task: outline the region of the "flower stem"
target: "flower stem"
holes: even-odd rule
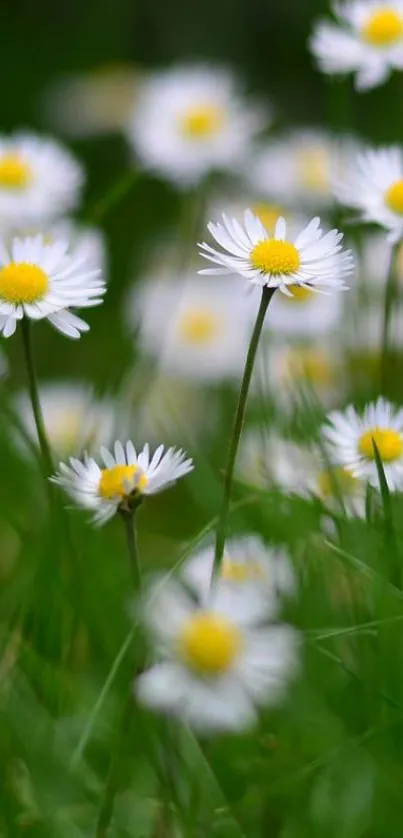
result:
[[[217,528],[213,574],[213,579],[217,575],[223,556],[234,471],[235,464],[243,426],[246,405],[256,354],[268,305],[276,288],[263,287],[259,309],[252,334],[246,359],[244,370],[234,421],[230,442],[224,486],[224,494]]]
[[[390,359],[390,327],[392,310],[396,297],[396,287],[397,275],[396,264],[400,243],[398,241],[391,249],[389,265],[385,290],[383,318],[382,337],[380,372],[380,389],[383,394],[387,388],[390,377],[389,373]]]
[[[37,378],[33,354],[31,328],[31,324],[28,318],[24,317],[21,322],[21,327],[23,342],[25,361],[27,372],[29,394],[40,448],[45,475],[48,477],[53,472],[53,463],[49,443],[46,434],[39,396],[37,382]]]
[[[137,541],[137,530],[134,510],[121,510],[121,515],[124,525],[127,545],[130,565],[133,574],[134,588],[137,595],[141,592],[142,582],[141,568],[139,559]]]

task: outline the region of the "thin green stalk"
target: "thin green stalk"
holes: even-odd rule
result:
[[[224,549],[235,464],[243,426],[246,405],[253,369],[258,346],[267,309],[275,290],[264,286],[257,316],[251,338],[244,369],[230,442],[224,486],[223,499],[217,529],[213,574],[213,579],[217,574],[222,560]]]
[[[131,509],[129,511],[121,510],[121,516],[124,526],[130,565],[133,577],[135,593],[140,593],[142,586],[142,578],[141,569],[138,552],[137,537],[137,531],[135,517],[135,510]]]
[[[97,203],[88,211],[86,218],[87,222],[92,224],[94,223],[98,224],[104,221],[105,216],[121,202],[130,191],[132,187],[137,181],[140,175],[139,170],[133,168],[125,171],[121,177],[114,182],[103,198],[99,199]]]
[[[32,343],[31,324],[28,318],[24,317],[21,322],[21,327],[25,360],[27,372],[29,394],[32,407],[45,474],[47,477],[53,472],[53,462],[50,448],[46,433],[40,402],[38,390]]]
[[[390,328],[393,305],[396,299],[397,289],[397,276],[396,263],[399,250],[400,241],[391,247],[390,259],[385,290],[383,320],[381,354],[380,375],[380,390],[384,393],[387,388],[390,377],[389,373],[390,361]]]

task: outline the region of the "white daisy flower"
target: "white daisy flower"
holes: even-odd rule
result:
[[[347,0],[332,3],[337,23],[330,23],[326,21],[318,21],[310,42],[310,46],[321,70],[331,75],[338,74],[355,73],[355,85],[357,90],[365,90],[382,84],[394,69],[402,70],[403,66],[403,0]]]
[[[124,447],[118,440],[114,447],[114,453],[103,447],[100,452],[104,467],[99,466],[96,461],[86,455],[82,461],[71,457],[68,465],[60,462],[58,473],[51,479],[68,493],[78,506],[94,511],[93,522],[100,525],[106,523],[121,507],[127,509],[134,497],[137,501],[140,496],[152,495],[164,490],[193,469],[193,463],[181,449],[168,448],[164,454],[164,446],[159,446],[151,458],[147,443],[140,453],[136,453],[133,443],[129,440]]]
[[[364,151],[353,162],[344,180],[336,183],[334,188],[336,196],[341,203],[357,209],[361,220],[365,222],[375,222],[389,231],[389,241],[396,243],[403,235],[403,150],[399,147],[390,147]]]
[[[72,382],[64,383],[56,382],[40,386],[39,395],[46,431],[51,447],[60,456],[70,455],[75,451],[99,449],[100,445],[108,445],[116,432],[116,412],[113,403],[106,399],[97,400],[88,386]],[[15,402],[17,414],[23,427],[33,442],[37,443],[37,434],[32,412],[32,408],[27,394],[23,392],[17,396]]]
[[[238,378],[242,371],[250,337],[251,309],[253,301],[245,295],[244,286],[239,281],[239,286],[228,278],[209,280],[190,273],[182,276],[157,274],[148,278],[139,286],[135,285],[129,306],[129,316],[134,327],[138,329],[138,339],[140,347],[146,354],[158,359],[159,371],[192,380],[213,381],[228,378]]]
[[[226,604],[227,614],[236,613],[240,619],[244,615],[249,616],[249,609],[252,609],[252,617],[260,611],[262,620],[277,616],[281,608],[281,597],[295,594],[296,581],[288,554],[283,549],[267,547],[257,536],[250,535],[227,540],[219,576],[214,584],[220,588],[220,597]],[[202,604],[207,605],[210,599],[214,559],[214,546],[212,545],[201,550],[187,561],[182,571],[185,582],[193,589]]]
[[[254,391],[264,399],[271,398],[283,409],[294,410],[301,401],[302,392],[308,397],[312,389],[321,402],[329,408],[335,399],[339,398],[344,382],[342,373],[343,365],[338,343],[327,340],[327,342],[307,342],[298,341],[287,344],[276,345],[271,342],[261,347],[254,370],[253,385]]]
[[[261,109],[244,103],[238,94],[233,76],[222,68],[202,66],[180,66],[155,74],[145,81],[127,128],[128,139],[143,166],[157,172],[183,187],[197,183],[212,170],[236,168],[247,153],[256,134],[267,123]]]
[[[59,241],[69,241],[69,255],[80,265],[89,265],[94,269],[100,270],[105,278],[107,271],[107,254],[104,234],[101,229],[82,225],[75,222],[68,218],[62,218],[52,222],[37,224],[7,226],[0,232],[0,236],[4,243],[10,248],[15,238],[22,238],[42,236],[44,244],[49,245]]]
[[[47,245],[42,235],[21,239],[15,238],[10,248],[0,243],[0,331],[6,338],[14,333],[18,323],[24,316],[34,320],[48,319],[56,329],[71,338],[79,338],[81,333],[89,329],[89,325],[70,311],[71,308],[89,307],[101,303],[105,289],[105,285],[98,269],[92,270],[88,264],[83,266],[82,259],[77,259],[68,253],[68,242],[63,240]]]
[[[228,601],[218,589],[208,605],[198,605],[189,597],[181,586],[171,581],[165,583],[157,580],[144,607],[145,620],[154,636],[157,653],[161,660],[138,678],[134,688],[140,701],[153,709],[177,716],[182,722],[202,731],[218,731],[241,730],[249,727],[257,721],[257,706],[277,704],[283,697],[288,681],[294,673],[297,661],[298,635],[289,625],[261,626],[261,614],[248,607],[240,613],[228,610]]]
[[[244,214],[244,223],[243,227],[234,219],[230,219],[223,215],[223,223],[208,223],[209,231],[218,244],[223,248],[224,252],[216,250],[206,243],[200,243],[200,255],[221,267],[205,269],[199,273],[208,274],[239,274],[249,280],[252,284],[280,289],[286,295],[292,294],[293,286],[325,291],[345,289],[344,278],[353,271],[351,251],[342,251],[341,241],[344,235],[336,230],[332,230],[324,234],[320,226],[320,218],[314,218],[293,241],[287,240],[287,225],[284,218],[279,218],[276,224],[274,236],[270,235],[257,217],[248,208]]]
[[[391,491],[400,490],[403,486],[403,409],[399,409],[380,397],[377,402],[367,405],[361,417],[351,405],[343,412],[331,412],[328,417],[328,424],[323,429],[323,436],[329,446],[330,454],[333,460],[346,468],[356,477],[367,481],[376,487],[380,487],[375,456],[374,442],[377,448],[382,462],[386,480]]]
[[[335,178],[342,177],[356,144],[350,137],[340,138],[315,129],[301,129],[280,137],[270,140],[255,153],[252,163],[248,166],[248,179],[257,194],[289,207],[294,211],[296,206],[317,208],[331,206],[334,202],[332,187]]]
[[[82,168],[69,151],[52,139],[28,133],[18,133],[8,137],[0,135],[0,227],[33,223],[46,219],[50,219],[74,209],[78,204],[84,179],[84,174]]]

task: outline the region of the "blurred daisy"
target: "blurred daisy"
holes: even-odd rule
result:
[[[223,248],[224,252],[216,250],[206,243],[200,243],[200,255],[221,267],[205,269],[199,272],[207,274],[239,274],[247,279],[253,284],[280,289],[285,295],[292,295],[295,286],[301,286],[308,289],[331,290],[345,290],[344,277],[351,273],[353,269],[351,251],[342,251],[341,241],[344,235],[336,230],[324,234],[320,227],[320,218],[314,218],[293,241],[287,240],[287,226],[284,218],[279,218],[276,224],[274,236],[270,235],[257,217],[248,208],[244,214],[244,223],[243,227],[234,219],[230,219],[223,215],[223,223],[208,223],[208,229],[215,241]]]
[[[334,399],[338,398],[344,386],[342,371],[342,362],[338,344],[332,346],[330,341],[323,343],[315,342],[304,343],[300,342],[277,346],[271,343],[259,353],[254,374],[255,391],[266,399],[270,397],[283,408],[295,408],[301,401],[302,391],[308,397],[312,389],[319,398],[322,404],[330,405]]]
[[[312,338],[318,335],[327,334],[332,330],[337,328],[340,322],[343,308],[343,302],[342,295],[336,295],[318,294],[308,287],[296,285],[295,287],[291,287],[292,295],[279,294],[274,296],[271,305],[270,332],[277,335],[285,335],[291,338],[299,338],[303,337]]]
[[[234,281],[226,278],[207,280],[191,274],[172,278],[157,274],[145,280],[138,289],[135,285],[129,308],[133,325],[138,326],[140,347],[148,354],[158,359],[159,370],[194,380],[199,379],[209,381],[238,377],[243,368],[250,335],[251,309],[252,300],[245,297],[244,289],[241,283],[237,286]]]
[[[260,108],[247,104],[239,97],[235,81],[231,74],[221,68],[205,66],[188,66],[184,65],[150,76],[144,83],[127,129],[128,139],[143,166],[159,173],[183,187],[197,183],[212,170],[235,168],[250,149],[250,145],[256,134],[268,122]]]
[[[335,184],[335,194],[340,202],[358,210],[360,219],[365,222],[375,222],[389,231],[389,241],[394,243],[403,237],[403,150],[398,147],[391,147],[364,151],[356,159],[347,173],[345,179]]]
[[[341,177],[352,153],[353,141],[349,138],[338,138],[319,130],[301,129],[270,141],[258,150],[248,171],[248,178],[256,193],[290,207],[295,211],[295,206],[319,208],[331,205],[334,201],[332,183],[336,177]],[[265,220],[261,218],[265,227]]]
[[[0,137],[0,227],[35,223],[63,214],[75,208],[79,201],[81,189],[84,181],[84,174],[81,167],[69,151],[52,139],[28,133],[19,133],[9,136]]]
[[[219,577],[214,584],[220,588],[220,597],[226,605],[227,614],[236,613],[240,619],[252,609],[252,617],[260,610],[262,619],[272,618],[278,614],[281,607],[281,597],[295,594],[296,583],[291,563],[286,551],[276,548],[269,548],[256,536],[250,535],[227,540]],[[210,599],[214,558],[214,545],[201,550],[187,561],[183,568],[183,576],[185,581],[194,591],[202,604],[207,605]]]
[[[62,487],[78,506],[94,511],[93,522],[99,525],[106,523],[121,508],[126,510],[130,507],[133,500],[137,501],[142,496],[154,494],[164,490],[193,469],[193,463],[182,450],[170,448],[164,452],[164,446],[159,446],[151,458],[147,444],[138,455],[131,440],[124,446],[118,440],[114,447],[114,454],[105,448],[101,448],[101,456],[104,467],[99,467],[95,460],[86,455],[82,461],[71,457],[68,465],[60,462],[58,473],[51,480]]]
[[[112,401],[95,399],[89,387],[81,384],[57,382],[40,386],[40,401],[47,434],[51,447],[60,456],[69,455],[78,450],[93,450],[101,445],[109,443],[116,428],[114,407]],[[24,428],[33,442],[37,443],[37,435],[30,402],[25,392],[16,397],[17,414]]]
[[[14,239],[10,249],[0,244],[0,331],[6,338],[14,333],[18,323],[24,316],[34,320],[48,319],[56,329],[71,338],[79,338],[82,332],[89,330],[88,324],[71,312],[69,308],[88,307],[101,303],[105,289],[105,285],[98,269],[88,271],[89,265],[82,267],[82,261],[78,260],[68,253],[68,244],[65,240],[46,245],[43,235],[30,238]]]
[[[338,23],[318,22],[310,42],[310,47],[322,71],[329,74],[343,74],[351,72],[356,74],[355,85],[357,90],[364,90],[378,85],[385,81],[394,69],[403,69],[403,0],[347,0],[347,2],[335,2],[332,7]]]
[[[158,580],[152,589],[144,610],[144,618],[155,639],[157,654],[163,659],[140,676],[135,683],[135,690],[139,700],[153,709],[177,716],[181,721],[197,729],[209,731],[241,730],[249,727],[257,721],[257,706],[271,705],[280,701],[297,662],[298,634],[288,625],[262,626],[259,608],[255,613],[249,603],[238,612],[228,611],[228,600],[219,587],[208,606],[199,606],[189,597],[181,586],[171,581],[165,584]],[[244,590],[245,601],[249,593]]]
[[[96,67],[84,73],[57,80],[44,95],[44,109],[47,120],[59,130],[72,137],[80,137],[114,133],[123,130],[138,93],[139,75],[132,65],[112,64]]]
[[[317,467],[312,469],[308,476],[307,485],[308,491],[321,500],[324,505],[329,511],[338,512],[342,510],[350,517],[356,517],[365,518],[365,503],[366,485],[364,481],[354,476],[351,471],[343,466],[326,465],[323,461],[317,463]]]
[[[330,454],[334,462],[338,463],[350,471],[353,476],[367,481],[379,488],[379,483],[374,444],[378,450],[383,466],[386,479],[391,492],[403,487],[403,410],[395,407],[384,399],[380,397],[376,402],[368,405],[361,417],[351,405],[343,412],[331,412],[328,417],[328,423],[323,429],[323,435],[330,448]]]

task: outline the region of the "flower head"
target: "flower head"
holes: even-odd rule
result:
[[[320,21],[316,26],[310,42],[311,49],[318,62],[320,69],[329,74],[343,74],[351,72],[356,74],[355,85],[358,90],[364,90],[378,85],[385,81],[393,69],[403,69],[403,0],[345,0],[333,3],[334,13],[337,20],[337,24]]]
[[[164,446],[159,446],[151,458],[147,443],[140,453],[136,453],[133,443],[129,440],[124,447],[118,440],[115,444],[113,454],[105,448],[101,448],[102,467],[93,459],[86,456],[81,460],[71,457],[68,464],[60,463],[58,473],[51,479],[68,493],[79,507],[95,511],[93,519],[96,524],[104,524],[121,508],[127,509],[133,500],[138,501],[141,496],[158,493],[174,483],[193,469],[192,459],[187,459],[183,451],[171,448],[164,451]]]
[[[386,480],[391,491],[397,490],[403,487],[403,410],[396,408],[381,397],[377,402],[368,405],[361,417],[351,405],[343,412],[331,412],[328,417],[328,424],[323,427],[323,436],[329,446],[329,452],[332,460],[350,471],[353,476],[364,480],[379,488],[379,480],[376,459],[376,448],[382,463]]]
[[[98,269],[93,270],[89,265],[69,254],[67,241],[61,240],[47,245],[43,236],[39,235],[31,238],[14,239],[10,248],[0,244],[0,333],[7,337],[13,334],[19,321],[24,317],[35,320],[48,319],[57,330],[72,338],[79,338],[82,332],[89,329],[89,325],[70,311],[71,308],[89,307],[101,303],[106,287]]]
[[[306,289],[327,290],[340,290],[345,288],[344,277],[351,273],[353,269],[351,251],[342,251],[341,241],[344,235],[336,230],[324,234],[320,227],[320,219],[315,217],[293,241],[287,239],[287,225],[283,218],[278,219],[273,236],[269,234],[259,219],[248,208],[244,215],[243,227],[234,219],[230,219],[223,215],[223,223],[208,223],[209,232],[224,251],[219,251],[204,243],[200,244],[201,256],[221,267],[207,269],[199,273],[214,274],[239,274],[247,279],[253,284],[279,289],[287,295],[291,295],[296,285]]]
[[[177,716],[186,723],[200,730],[238,730],[250,727],[257,720],[256,706],[276,703],[281,699],[287,683],[295,668],[297,653],[297,635],[291,627],[284,625],[261,626],[261,609],[244,608],[242,617],[248,612],[248,619],[240,619],[237,612],[229,612],[220,592],[216,594],[209,604],[196,604],[186,593],[183,587],[173,582],[156,582],[145,605],[144,612],[145,620],[154,636],[157,650],[162,660],[140,676],[135,685],[138,698],[152,708]]]

